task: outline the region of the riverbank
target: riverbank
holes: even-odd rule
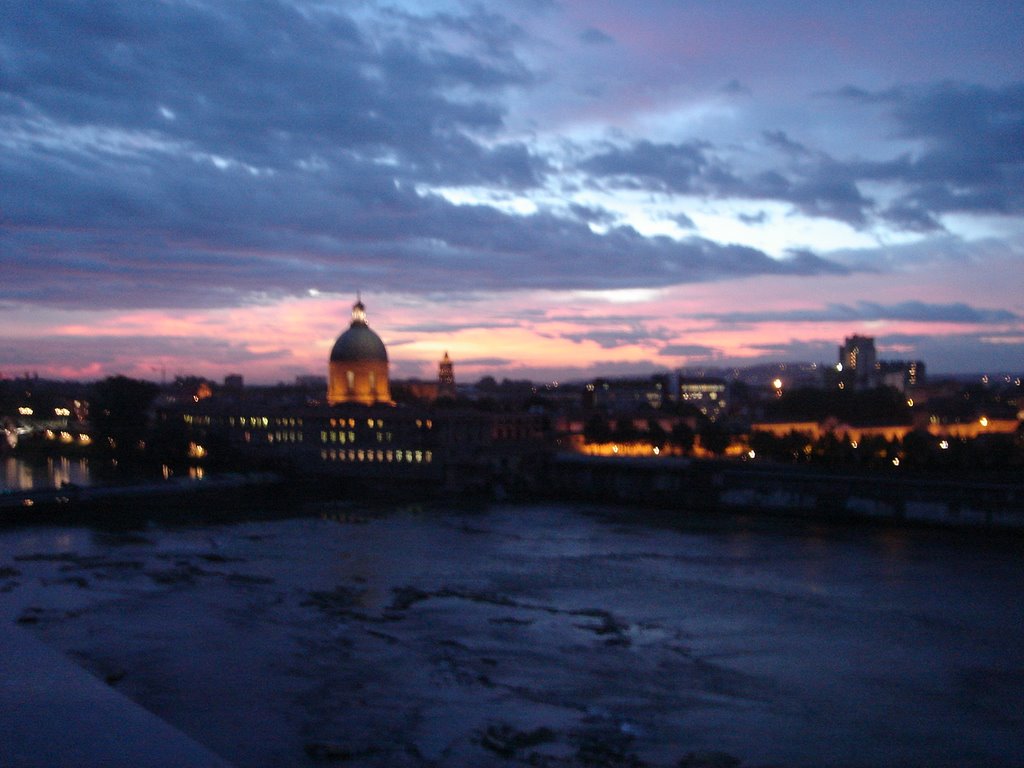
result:
[[[801,518],[816,521],[868,521],[882,524],[917,525],[1024,532],[1024,480],[1007,478],[1003,481],[928,477],[882,473],[850,473],[751,462],[662,459],[605,458],[564,454],[551,458],[546,482],[552,498],[599,501],[673,509],[699,509],[711,512],[732,512]]]
[[[592,457],[575,454],[554,454],[530,463],[529,473],[480,475],[470,490],[453,490],[450,483],[411,476],[307,475],[289,468],[281,472],[242,472],[210,474],[200,479],[182,477],[80,486],[66,483],[53,487],[0,493],[0,524],[75,523],[106,525],[136,525],[151,520],[223,519],[225,513],[243,517],[256,506],[276,508],[281,515],[293,514],[297,504],[306,501],[437,501],[469,503],[508,499],[523,501],[592,501],[671,511],[742,514],[805,519],[823,523],[860,522],[876,525],[911,525],[1024,533],[1024,480],[917,476],[905,473],[823,471],[817,468],[738,461],[677,458]]]
[[[265,504],[286,484],[282,474],[265,473],[227,473],[198,479],[174,477],[158,481],[110,483],[81,486],[69,484],[56,488],[39,488],[17,491],[8,491],[0,494],[0,525],[63,524],[89,524],[103,526],[132,525],[155,519],[185,522],[209,517],[209,511],[217,509],[226,512],[250,510],[257,501]]]

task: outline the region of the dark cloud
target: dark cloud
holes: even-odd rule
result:
[[[593,27],[589,27],[580,34],[580,40],[585,43],[591,45],[605,45],[614,43],[614,38],[602,31]]]
[[[152,337],[132,335],[121,336],[113,335],[78,337],[61,335],[6,339],[4,346],[4,365],[14,369],[29,369],[56,365],[72,369],[84,369],[97,364],[109,370],[130,370],[141,360],[187,360],[196,365],[214,366],[219,368],[249,364],[261,361],[276,361],[287,362],[293,358],[292,352],[286,349],[266,350],[255,353],[245,345],[209,337],[198,338],[171,336]]]
[[[629,189],[649,189],[680,194],[715,197],[782,201],[790,203],[808,216],[833,218],[858,227],[865,225],[872,203],[861,194],[854,174],[847,168],[824,156],[816,156],[808,160],[798,151],[799,162],[789,167],[760,172],[746,179],[729,163],[719,158],[715,147],[707,141],[693,141],[679,144],[657,143],[643,140],[624,147],[612,147],[586,158],[579,166],[583,171],[606,180],[614,187]],[[773,134],[771,144],[777,147],[781,139]],[[788,141],[785,154],[794,155]]]
[[[955,372],[1000,373],[1022,374],[1022,367],[1019,361],[1024,360],[1024,337],[1018,333],[1003,337],[996,334],[980,332],[963,334],[947,334],[936,336],[901,334],[886,335],[885,344],[910,349],[910,353],[900,353],[899,357],[925,360],[928,364],[929,375]]]
[[[832,304],[815,309],[767,312],[733,313],[726,314],[708,313],[697,315],[696,319],[709,319],[728,324],[743,324],[775,322],[804,323],[843,322],[867,322],[881,320],[918,322],[925,323],[992,324],[1016,323],[1023,317],[1007,310],[976,308],[963,303],[933,304],[917,301],[910,301],[887,305],[864,301],[854,305]]]
[[[64,306],[204,306],[234,304],[253,293],[276,294],[381,286],[413,292],[452,290],[452,276],[474,289],[650,287],[752,274],[815,274],[840,268],[815,256],[778,261],[756,250],[695,239],[646,238],[625,226],[598,235],[587,226],[544,211],[527,217],[506,214],[488,206],[457,206],[396,181],[385,168],[337,157],[330,170],[306,172],[292,168],[261,176],[239,168],[220,168],[208,161],[155,153],[128,165],[115,154],[91,158],[87,169],[74,168],[77,155],[32,148],[12,162],[0,156],[0,166],[12,169],[5,179],[32,181],[46,193],[27,197],[0,191],[0,199],[11,198],[6,213],[21,224],[7,227],[4,253],[4,299]],[[34,173],[18,172],[18,164],[32,168]]]
[[[681,143],[655,143],[642,139],[627,145],[604,148],[581,161],[578,167],[616,187],[723,198],[773,200],[789,203],[804,215],[839,220],[859,229],[880,220],[905,231],[928,232],[942,229],[938,216],[947,212],[1020,213],[1024,208],[1024,84],[1016,83],[999,88],[951,83],[928,86],[893,88],[876,93],[848,86],[825,96],[876,110],[895,124],[898,137],[922,142],[923,150],[879,161],[835,157],[812,148],[781,130],[761,131],[764,147],[778,158],[773,167],[748,175],[713,142],[696,139]],[[868,184],[887,183],[899,191],[896,200],[883,206],[864,190]]]
[[[613,224],[617,219],[616,215],[604,208],[571,203],[569,206],[569,210],[575,217],[584,222],[605,225]]]
[[[620,186],[631,188],[653,188],[680,193],[701,193],[709,191],[724,183],[732,183],[735,179],[709,152],[711,144],[701,141],[676,144],[658,143],[643,140],[626,147],[610,147],[582,161],[579,167],[584,171],[599,177],[607,177]]]
[[[807,147],[800,143],[792,140],[784,131],[763,131],[762,136],[766,144],[793,156],[806,156],[811,154]]]
[[[707,359],[712,359],[720,355],[720,350],[714,347],[696,344],[670,344],[662,347],[659,351],[659,356],[672,357],[681,357]]]
[[[40,0],[9,5],[0,28],[0,219],[2,230],[0,301],[66,307],[220,307],[320,290],[383,289],[416,293],[532,289],[600,289],[654,287],[758,275],[840,274],[845,268],[808,251],[777,259],[753,248],[690,238],[645,237],[600,207],[573,204],[520,217],[486,205],[456,205],[430,190],[481,186],[500,199],[541,187],[567,170],[583,172],[582,184],[712,197],[783,201],[808,215],[832,218],[863,228],[879,217],[910,231],[936,230],[941,213],[954,210],[1019,211],[1021,200],[1021,86],[988,88],[950,84],[878,92],[843,90],[838,99],[891,114],[902,136],[923,142],[922,153],[876,162],[835,159],[782,131],[765,131],[760,139],[768,161],[748,174],[731,154],[708,140],[643,141],[573,150],[582,160],[567,167],[526,140],[504,138],[508,92],[536,87],[543,79],[518,52],[528,33],[509,16],[474,5],[461,14],[422,14],[361,6],[361,11],[296,0],[138,3],[127,0]],[[898,183],[906,193],[881,207],[864,190],[866,182]],[[678,213],[678,225],[695,231],[692,219]]]
[[[67,307],[217,307],[309,290],[349,290],[353,286],[423,293],[475,289],[650,287],[759,274],[816,274],[840,268],[817,257],[776,260],[754,249],[643,236],[626,226],[595,234],[587,223],[613,224],[608,212],[576,205],[567,219],[548,211],[518,217],[481,204],[457,206],[424,190],[437,186],[481,186],[510,192],[537,186],[552,170],[547,160],[523,143],[498,139],[504,118],[500,98],[509,88],[530,87],[535,78],[509,44],[523,34],[519,26],[486,11],[421,17],[390,10],[361,23],[326,7],[270,0],[209,6],[191,3],[39,2],[13,6],[0,32],[0,139],[7,150],[0,155],[0,200],[4,229],[2,300]],[[702,143],[670,146],[645,144],[625,154],[610,149],[589,163],[603,173],[637,173],[681,189],[730,183]]]
[[[946,82],[929,86],[895,88],[875,93],[846,89],[837,94],[842,98],[882,105],[896,122],[900,137],[921,141],[925,147],[922,151],[880,163],[852,163],[849,168],[862,179],[900,182],[911,189],[887,212],[895,223],[906,220],[912,229],[928,228],[936,214],[955,211],[1002,213],[1021,213],[1024,205],[1024,82],[995,87]]]
[[[387,37],[370,38],[351,20],[329,10],[269,0],[221,3],[211,7],[182,3],[139,3],[111,0],[83,3],[42,1],[9,8],[1,39],[5,54],[0,84],[7,112],[56,118],[69,127],[116,126],[119,131],[156,131],[162,140],[184,143],[188,148],[279,171],[314,154],[328,161],[339,153],[355,153],[372,160],[396,159],[422,172],[453,164],[456,178],[483,161],[484,167],[466,178],[485,178],[489,162],[502,170],[494,181],[500,185],[509,163],[523,164],[522,147],[485,148],[467,138],[466,131],[492,133],[502,125],[502,110],[492,96],[507,88],[530,84],[533,75],[507,48],[487,47],[486,57],[479,52],[489,33],[501,40],[512,33],[489,16],[461,19],[473,44],[463,51],[435,42],[435,32],[450,31],[454,23],[449,17],[417,19],[415,32],[400,27]],[[522,184],[522,170],[512,177]]]
[[[458,365],[473,366],[481,366],[489,368],[506,368],[518,362],[512,359],[497,357],[470,357],[464,359],[460,358],[454,362]]]
[[[760,225],[765,223],[768,219],[768,214],[762,210],[755,214],[750,214],[740,213],[737,217],[740,221],[748,225]]]
[[[678,213],[671,217],[671,220],[675,222],[680,228],[694,230],[697,228],[695,222],[690,217],[683,213]]]
[[[724,85],[721,90],[724,93],[735,96],[747,96],[751,94],[751,91],[737,79],[733,79]]]
[[[573,334],[567,333],[559,334],[559,338],[567,339],[577,343],[593,342],[605,349],[614,349],[631,345],[648,345],[657,340],[657,332],[652,332],[641,327],[606,330],[589,330],[584,333]]]
[[[911,231],[923,233],[941,231],[945,229],[935,216],[918,203],[914,202],[901,202],[893,204],[881,211],[881,216],[904,231]]]
[[[451,335],[466,330],[495,329],[505,329],[522,327],[520,323],[510,320],[502,322],[468,321],[461,323],[439,323],[392,324],[390,328],[393,333],[407,333],[444,334]]]

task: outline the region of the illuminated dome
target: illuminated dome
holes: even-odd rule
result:
[[[365,317],[365,308],[361,301],[357,301],[353,308],[353,316],[350,328],[339,336],[332,350],[330,357],[330,362],[388,362],[387,352],[383,342],[377,334],[368,327]]]
[[[377,334],[367,326],[365,307],[358,298],[352,310],[352,319],[349,329],[339,336],[331,352],[328,371],[328,400],[329,404],[354,403],[369,405],[377,403],[390,403],[388,360],[385,345]]]

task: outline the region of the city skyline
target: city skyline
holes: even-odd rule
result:
[[[1024,18],[1015,3],[898,2],[882,8],[861,4],[652,2],[638,8],[615,2],[372,2],[144,3],[112,0],[97,3],[41,2],[14,6],[0,34],[0,266],[1,374],[93,379],[116,373],[151,379],[180,372],[269,383],[322,372],[360,290],[373,328],[386,341],[395,378],[432,377],[445,350],[463,381],[489,375],[545,380],[787,361],[832,362],[841,339],[857,334],[875,337],[880,358],[923,359],[932,374],[1017,370],[1024,358],[1024,88]]]

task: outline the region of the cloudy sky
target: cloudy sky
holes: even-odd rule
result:
[[[372,325],[387,343],[395,376],[431,376],[446,349],[462,381],[489,375],[543,379],[789,360],[835,361],[837,344],[853,332],[876,336],[881,358],[922,358],[933,372],[1020,370],[1024,364],[1024,17],[1019,0],[812,1],[426,0],[14,0],[4,3],[0,61],[0,374],[90,378],[118,372],[152,379],[182,373],[272,382],[325,371],[328,352],[360,290]]]

